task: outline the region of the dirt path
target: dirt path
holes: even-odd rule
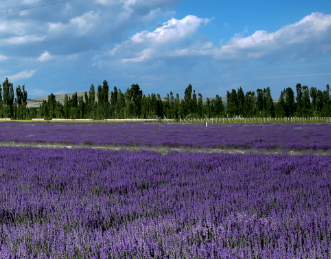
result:
[[[0,142],[0,146],[17,147],[25,147],[48,148],[64,148],[73,149],[78,148],[112,150],[127,150],[131,151],[148,150],[158,152],[164,154],[168,152],[175,151],[184,152],[219,153],[244,154],[275,154],[298,155],[308,154],[319,155],[324,155],[331,156],[331,151],[314,151],[310,150],[302,151],[292,151],[272,150],[245,149],[215,149],[207,148],[203,149],[195,148],[188,148],[166,147],[164,146],[160,147],[138,146],[134,147],[130,146],[122,146],[100,145],[71,145],[58,143],[54,144],[48,143],[34,143],[12,142]]]

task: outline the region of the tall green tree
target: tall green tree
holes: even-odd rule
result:
[[[67,94],[65,94],[64,99],[64,103],[63,108],[64,118],[66,119],[70,118],[70,108],[69,99]]]
[[[133,115],[139,118],[141,113],[141,107],[142,97],[143,95],[139,85],[137,84],[132,84],[131,87],[131,92],[130,90],[131,96],[131,101],[133,101],[134,105],[134,111]]]
[[[102,103],[101,105],[103,110],[103,114],[102,118],[106,119],[108,116],[110,111],[109,94],[109,88],[108,84],[106,80],[103,81],[102,92]]]
[[[303,86],[302,89],[302,101],[301,112],[303,117],[306,117],[310,116],[310,109],[311,111],[310,102],[310,95],[308,86]]]
[[[88,109],[90,113],[89,117],[95,119],[95,88],[93,84],[92,84],[89,91],[89,99],[88,97],[89,102],[88,107],[89,105],[89,109]]]
[[[323,91],[323,101],[322,116],[330,116],[331,108],[330,92],[330,88],[328,84],[326,86],[326,90]]]
[[[265,95],[266,103],[266,116],[268,117],[272,117],[272,119],[275,115],[273,100],[271,94],[270,87],[267,87],[266,92],[266,97]]]
[[[2,92],[1,83],[0,85],[0,117],[3,118],[3,105]]]
[[[201,119],[203,116],[203,101],[201,93],[198,93],[198,102],[197,109],[198,115]]]
[[[52,92],[49,96],[48,94],[47,107],[48,105],[48,114],[46,114],[50,117],[48,118],[53,118],[57,117],[55,116],[56,100],[55,96]]]
[[[234,116],[238,114],[238,99],[237,94],[235,89],[232,89],[231,94],[228,90],[227,93],[227,113],[230,117]]]
[[[299,117],[303,116],[302,115],[302,100],[303,96],[302,91],[302,87],[300,83],[299,82],[296,86],[296,94],[297,92],[296,101],[296,115]]]
[[[9,82],[8,78],[7,77],[3,83],[3,93],[4,111],[4,117],[11,118],[13,117],[13,109],[14,97],[14,93],[13,84]]]
[[[241,86],[238,90],[238,95],[237,93],[238,99],[238,113],[240,116],[244,116],[244,112],[245,100],[245,96],[242,88]]]
[[[285,116],[288,117],[293,117],[296,111],[296,107],[294,95],[294,90],[293,92],[292,88],[288,87],[285,91],[285,96],[286,112]]]
[[[252,117],[256,115],[256,107],[255,109],[256,103],[256,98],[255,93],[254,91],[250,91],[245,94],[244,109],[244,116],[247,117]]]
[[[117,87],[115,86],[114,85],[114,89],[111,93],[111,98],[110,96],[111,102],[110,100],[111,107],[111,111],[112,117],[115,117],[115,113],[117,101],[118,95]]]
[[[280,118],[282,118],[286,116],[287,109],[285,100],[286,90],[285,88],[282,92],[281,90],[280,98],[279,96],[278,102],[276,106],[276,116]]]
[[[190,83],[186,89],[185,88],[184,97],[184,101],[183,114],[184,112],[183,116],[185,116],[191,113],[192,97],[192,86]]]
[[[214,104],[215,110],[214,108],[215,116],[219,117],[223,115],[224,111],[224,107],[222,102],[222,98],[217,95],[216,96],[214,100]]]
[[[311,111],[313,116],[316,116],[317,114],[317,88],[313,87],[310,88],[311,104]]]
[[[180,100],[179,95],[177,92],[174,106],[175,119],[176,117],[177,119],[180,118]]]
[[[163,102],[162,102],[160,94],[157,94],[157,115],[159,118],[163,118],[164,114],[163,106]]]
[[[257,108],[258,116],[264,116],[265,107],[264,102],[265,97],[264,95],[264,91],[261,89],[257,89],[257,97],[256,104]]]
[[[191,113],[193,113],[196,117],[197,109],[197,96],[195,92],[195,90],[193,90],[193,94],[191,106]]]
[[[206,102],[205,109],[205,113],[208,119],[209,118],[210,120],[211,116],[211,101],[209,97],[207,97]]]

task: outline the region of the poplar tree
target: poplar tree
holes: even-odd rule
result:
[[[186,89],[185,88],[184,97],[184,106],[183,108],[184,116],[190,114],[191,112],[191,108],[192,92],[192,86],[190,83]]]
[[[134,113],[133,115],[138,117],[138,118],[140,117],[141,109],[142,94],[142,90],[141,90],[139,85],[137,84],[132,84],[131,87],[130,91],[131,95],[131,101],[133,101],[134,105],[134,109],[133,113]]]
[[[285,97],[286,91],[284,88],[283,92],[282,90],[279,98],[278,101],[276,108],[276,112],[278,117],[282,118],[286,116],[286,108]]]
[[[311,105],[312,115],[315,116],[316,116],[317,108],[317,89],[315,87],[311,87],[310,90],[311,101]]]
[[[262,89],[257,89],[257,97],[256,104],[257,108],[258,116],[262,116],[261,117],[264,115],[263,112],[265,108],[264,103],[264,93]]]
[[[171,109],[170,115],[171,113],[171,118],[176,118],[175,105],[175,101],[174,96],[172,92],[170,92],[170,101],[169,99],[170,103],[170,111]]]
[[[12,118],[13,114],[14,93],[13,84],[8,82],[10,81],[8,79],[7,77],[3,83],[3,95],[4,113],[4,117],[7,117]]]
[[[297,92],[296,101],[296,115],[299,117],[301,117],[302,113],[302,87],[300,83],[299,82],[296,86],[296,94]]]
[[[89,108],[90,116],[89,114],[90,118],[96,119],[95,118],[95,88],[93,84],[92,84],[89,91],[89,99],[88,97],[89,102],[88,104]]]
[[[238,95],[237,93],[238,99],[238,114],[242,116],[244,115],[244,108],[245,98],[244,93],[242,88],[240,87],[238,90]]]
[[[322,107],[323,116],[330,116],[331,108],[330,92],[330,88],[328,84],[326,86],[326,90],[323,91],[323,109]]]
[[[285,91],[285,96],[286,112],[285,116],[288,117],[293,117],[296,111],[296,105],[294,95],[294,90],[293,92],[292,88],[288,87]],[[300,84],[300,88],[301,90],[301,86]],[[300,113],[301,115],[301,110]]]
[[[48,96],[47,106],[48,110],[47,117],[48,117],[47,119],[55,118],[56,117],[55,113],[56,103],[56,99],[54,94],[52,93],[49,95]]]
[[[89,100],[87,92],[85,92],[84,95],[85,109],[85,116],[87,119],[90,113],[89,108]]]
[[[230,117],[237,115],[238,109],[238,101],[237,94],[235,89],[232,89],[231,94],[228,90],[227,93],[227,112]]]
[[[196,115],[197,111],[197,97],[194,89],[193,91],[193,95],[191,107],[191,112]]]
[[[218,96],[220,95],[216,95],[216,96],[214,100],[214,111],[216,116],[220,116],[222,115],[224,111],[224,107],[222,102],[222,98],[220,97]]]
[[[203,101],[201,93],[198,93],[198,103],[197,107],[198,115],[201,119],[203,116]]]
[[[110,100],[111,107],[111,111],[112,117],[115,117],[115,114],[118,95],[117,88],[118,87],[114,86],[114,91],[111,92],[111,98],[110,96],[111,102]]]
[[[70,116],[70,112],[69,114],[70,109],[69,104],[69,99],[67,94],[65,94],[64,99],[63,112],[64,110],[64,118],[68,119]]]
[[[102,101],[103,117],[106,119],[109,113],[110,106],[109,99],[109,88],[108,84],[106,80],[103,81],[102,92]]]
[[[255,115],[256,114],[256,110],[255,108],[256,104],[256,100],[255,93],[254,91],[250,91],[245,94],[244,111],[245,111],[244,114],[245,117],[251,117]]]
[[[2,96],[2,92],[1,83],[0,85],[0,116],[2,119],[3,115],[3,103]]]
[[[177,92],[174,106],[175,115],[175,119],[176,118],[178,119],[180,116],[180,100],[179,95]]]
[[[302,116],[306,117],[310,116],[310,108],[311,110],[310,103],[310,97],[309,90],[308,86],[303,86],[302,89]]]
[[[273,101],[270,90],[270,87],[267,87],[266,92],[266,97],[265,95],[266,101],[266,116],[269,117],[274,117],[275,113],[274,115],[274,106]]]
[[[161,118],[163,118],[164,115],[163,102],[162,102],[160,94],[157,94],[157,116]]]

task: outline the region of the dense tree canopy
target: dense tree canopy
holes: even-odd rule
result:
[[[244,93],[241,87],[237,90],[233,89],[226,92],[226,103],[222,103],[222,98],[218,95],[214,98],[203,99],[202,93],[197,93],[190,83],[184,92],[184,98],[180,100],[178,92],[175,97],[172,91],[164,98],[155,93],[144,95],[138,84],[133,84],[123,92],[115,86],[111,92],[108,83],[105,79],[102,85],[98,85],[97,93],[92,83],[89,92],[85,92],[83,96],[78,96],[77,92],[70,97],[66,94],[63,103],[57,100],[55,95],[51,93],[42,103],[39,108],[27,108],[27,99],[28,95],[24,85],[16,87],[16,92],[7,77],[0,88],[0,118],[20,119],[43,118],[47,119],[56,118],[76,119],[81,118],[101,119],[110,118],[185,118],[189,117],[194,118],[239,117],[303,117],[320,116],[327,117],[331,116],[331,109],[330,88],[328,84],[325,90],[320,90],[314,87],[296,85],[295,92],[289,87],[281,91],[278,102],[272,99],[270,87]]]

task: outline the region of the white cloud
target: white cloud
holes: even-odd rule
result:
[[[297,23],[285,26],[275,32],[269,32],[262,30],[256,31],[249,36],[245,37],[242,35],[248,32],[246,27],[242,33],[236,34],[225,44],[220,47],[216,47],[210,42],[194,42],[184,47],[179,47],[174,43],[186,38],[195,33],[203,20],[206,24],[209,19],[201,19],[195,16],[190,15],[181,20],[171,19],[153,32],[144,31],[136,34],[129,40],[113,49],[111,55],[129,55],[134,56],[123,58],[121,62],[140,62],[149,59],[158,59],[162,57],[197,56],[209,56],[219,60],[235,60],[239,61],[263,59],[269,57],[282,58],[286,59],[293,58],[297,60],[306,60],[310,58],[315,58],[331,51],[331,15],[325,15],[321,13],[313,13],[305,17]]]
[[[139,53],[135,55],[136,57],[123,58],[121,62],[139,62],[155,57],[162,55],[162,53],[159,53],[160,48],[162,48],[166,45],[169,46],[173,46],[177,43],[186,39],[195,33],[203,22],[206,24],[211,20],[207,19],[203,19],[192,15],[189,15],[180,20],[173,18],[169,20],[152,32],[144,31],[137,33],[131,37],[131,39],[115,47],[110,53],[112,55],[125,55],[125,53],[130,53],[132,49],[142,48]]]
[[[251,58],[256,59],[262,58],[269,55],[276,55],[283,52],[286,56],[291,50],[295,50],[298,53],[309,55],[309,52],[313,51],[317,54],[330,45],[331,21],[331,15],[325,15],[321,13],[313,13],[305,17],[300,21],[294,24],[286,26],[273,33],[261,30],[254,32],[251,36],[243,37],[241,35],[237,35],[230,40],[228,44],[223,46],[219,49],[215,50],[215,57],[219,59],[247,59]]]
[[[7,59],[7,57],[2,55],[0,55],[0,61],[8,60]]]
[[[23,0],[23,2],[22,0],[23,4],[32,5],[30,4],[35,4],[40,2],[40,0]]]
[[[75,17],[71,19],[70,19],[69,23],[56,22],[54,23],[50,22],[46,24],[48,24],[48,31],[53,35],[57,33],[69,32],[76,35],[81,36],[90,32],[92,28],[95,28],[98,23],[99,23],[101,18],[100,16],[100,12],[94,13],[96,12],[90,11],[89,11],[80,16]]]
[[[17,37],[13,37],[7,38],[0,40],[0,44],[2,42],[10,44],[23,44],[33,42],[43,41],[46,37],[47,36],[40,37],[29,35],[27,36]]]
[[[170,41],[176,41],[179,39],[185,38],[191,35],[196,32],[202,22],[208,22],[208,19],[202,19],[192,15],[189,15],[182,19],[183,20],[178,20],[174,18],[164,23],[162,27],[157,28],[154,32],[150,32],[144,31],[140,33],[135,34],[132,38],[132,42],[140,42],[147,41],[161,43],[166,43]]]
[[[103,5],[109,5],[115,1],[113,0],[95,0],[96,3]]]
[[[78,27],[76,33],[80,35],[87,33],[90,30],[94,27],[95,27],[98,22],[100,17],[100,13],[94,13],[93,11],[89,11],[89,12],[83,14],[82,16],[76,17],[70,20],[70,24],[75,25],[75,27]]]
[[[49,60],[53,58],[54,57],[50,55],[49,52],[45,51],[38,59],[40,61],[45,61]]]
[[[30,78],[34,75],[37,70],[25,70],[27,71],[22,71],[16,74],[11,76],[7,76],[9,80],[13,80],[12,81],[21,79]]]

